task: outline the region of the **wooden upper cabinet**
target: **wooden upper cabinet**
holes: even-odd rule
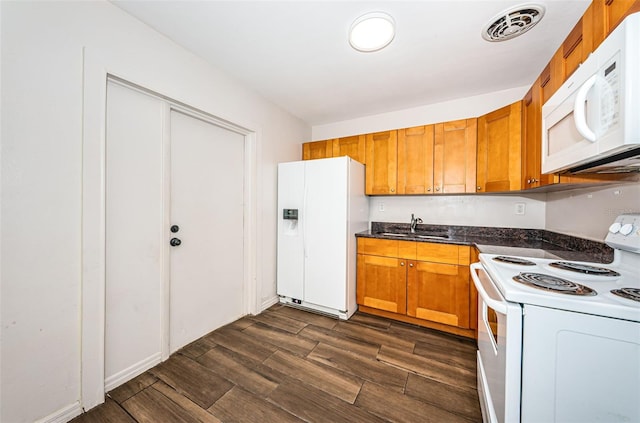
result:
[[[478,192],[494,192],[520,190],[522,173],[521,168],[522,124],[522,102],[519,101],[510,105],[494,111],[478,118],[477,188]]]
[[[533,85],[523,100],[522,109],[522,180],[522,189],[526,189],[535,188],[557,182],[557,175],[543,175],[541,172],[541,146],[542,142],[541,138],[542,104],[542,90],[540,78],[533,83]]]
[[[427,125],[398,130],[398,140],[397,153],[398,157],[397,180],[397,194],[429,194],[433,192],[434,134],[434,125]]]
[[[365,162],[365,135],[357,135],[355,136],[345,137],[334,139],[319,141],[303,143],[303,160],[319,159],[344,156],[348,156],[364,164]]]
[[[555,91],[554,85],[551,76],[552,78],[551,65],[551,61],[543,70],[539,78],[541,90],[542,101],[543,105],[551,96]]]
[[[303,160],[307,160],[328,158],[333,157],[333,140],[325,140],[323,141],[308,142],[303,144],[303,152],[302,156]]]
[[[434,124],[434,193],[466,193],[475,192],[476,184],[476,152],[477,130],[477,118]]]
[[[541,164],[541,99],[542,91],[540,83],[540,78],[533,85],[523,100],[523,123],[522,172],[522,189],[536,188],[540,186]]]
[[[343,137],[332,140],[332,157],[348,156],[357,161],[364,164],[365,162],[365,135],[355,135],[357,136]]]
[[[625,17],[632,13],[640,11],[640,0],[594,0],[589,8],[591,21],[591,25],[593,33],[592,48],[594,51],[600,44],[617,26]]]
[[[367,195],[395,195],[397,188],[397,131],[393,130],[369,134],[366,135],[366,184],[365,191]]]
[[[640,10],[640,0],[594,0],[589,6],[579,21],[566,38],[559,50],[562,54],[561,67],[558,71],[560,75],[560,84],[566,80],[587,58],[627,15]]]
[[[592,45],[586,40],[592,38],[592,36],[585,37],[585,29],[590,35],[591,27],[591,21],[586,16],[581,18],[569,34],[563,43],[561,48],[562,52],[562,83],[566,80],[590,54]]]

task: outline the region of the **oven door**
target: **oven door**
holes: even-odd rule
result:
[[[520,304],[507,302],[502,296],[489,276],[480,263],[471,264],[471,275],[475,286],[478,292],[478,342],[477,365],[478,390],[484,423],[490,422],[511,423],[520,421],[520,398],[522,346],[522,308]]]

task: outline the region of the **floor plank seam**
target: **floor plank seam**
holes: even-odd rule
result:
[[[257,316],[245,316],[186,345],[162,363],[108,393],[109,405],[95,408],[77,418],[73,423],[121,423],[130,419],[134,422],[196,421],[201,422],[236,421],[291,421],[353,423],[367,421],[372,423],[429,421],[466,422],[481,421],[477,391],[475,384],[475,346],[472,341],[358,312],[348,322],[297,308],[278,304]],[[163,398],[160,405],[149,403],[154,399]]]

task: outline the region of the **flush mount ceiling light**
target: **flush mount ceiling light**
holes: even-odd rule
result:
[[[495,16],[482,30],[482,36],[485,40],[493,42],[508,40],[523,34],[529,30],[541,20],[544,14],[545,10],[543,6],[535,4],[524,4],[506,10]]]
[[[355,20],[351,26],[349,34],[349,41],[351,46],[355,49],[362,52],[372,52],[380,50],[390,44],[395,35],[395,22],[391,16],[383,12],[371,12],[361,16]]]

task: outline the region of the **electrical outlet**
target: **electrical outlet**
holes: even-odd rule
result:
[[[526,207],[525,203],[516,203],[515,206],[515,214],[518,215],[525,215]]]
[[[385,210],[385,204],[383,203],[379,203],[379,210],[380,212],[384,212]]]

